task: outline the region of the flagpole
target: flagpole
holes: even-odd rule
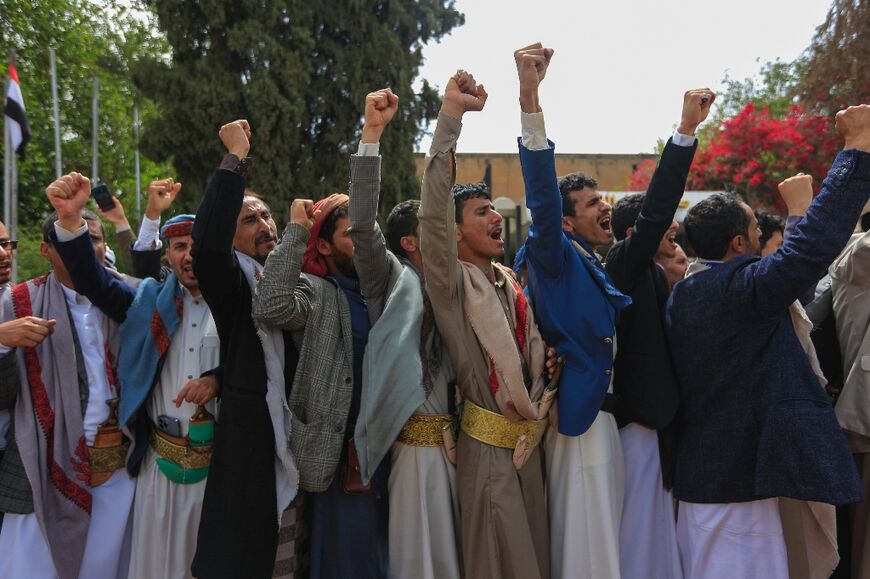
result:
[[[6,224],[11,239],[17,239],[17,207],[18,201],[17,180],[17,161],[15,152],[11,150],[11,130],[7,123],[8,145],[7,149],[10,161],[9,184],[10,193],[9,198],[9,220]],[[17,259],[12,259],[11,278],[13,282],[17,282]],[[16,66],[16,51],[14,47],[11,50],[10,63]]]
[[[8,226],[10,222],[11,179],[11,164],[10,160],[11,140],[11,130],[6,116],[4,113],[4,164],[3,185],[4,189],[3,206],[3,222]],[[9,84],[9,78],[8,73],[4,83],[3,97],[4,107]]]
[[[97,75],[93,75],[92,118],[92,165],[91,178],[94,182],[98,181],[98,122],[99,100],[99,79]]]
[[[139,109],[140,95],[137,89],[135,96],[134,105],[134,128],[135,150],[134,156],[135,166],[135,180],[136,202],[137,222],[141,223],[141,198],[142,194],[141,187],[140,162],[139,133]]]
[[[56,178],[60,178],[62,175],[61,136],[60,129],[59,108],[57,82],[56,63],[55,52],[54,48],[49,48],[51,81],[51,85],[53,104],[54,125],[55,135],[55,164]]]

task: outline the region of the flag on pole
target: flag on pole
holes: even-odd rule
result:
[[[5,109],[6,121],[10,129],[12,144],[12,149],[18,154],[21,159],[24,159],[25,148],[30,139],[30,132],[25,113],[25,108],[20,86],[18,75],[14,63],[9,62],[9,81],[7,87],[7,91]]]

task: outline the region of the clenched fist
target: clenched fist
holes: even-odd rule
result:
[[[554,53],[554,49],[546,48],[539,42],[514,51],[514,56],[520,82],[520,102],[523,112],[529,113],[542,112],[538,100],[538,88],[545,76],[551,59]]]
[[[233,154],[240,159],[246,158],[250,149],[250,141],[252,134],[248,120],[240,119],[222,126],[219,132],[220,139],[229,153]]]
[[[171,206],[182,187],[182,184],[176,182],[171,178],[152,181],[149,185],[148,190],[148,199],[146,211],[146,216],[150,219],[154,220],[158,219],[163,212]]]
[[[484,108],[488,95],[482,84],[477,84],[473,76],[466,71],[460,70],[451,77],[446,87],[441,109],[446,114],[455,118],[461,118],[466,111],[480,111]]]
[[[365,102],[365,123],[363,128],[361,141],[364,143],[378,143],[384,129],[394,116],[398,109],[399,97],[392,92],[390,88],[386,88],[367,94]]]
[[[789,215],[805,215],[810,204],[813,198],[813,179],[811,175],[807,175],[802,173],[796,175],[788,178],[778,184],[778,189],[781,196],[787,207]]]
[[[856,106],[851,106],[837,113],[835,122],[837,130],[845,137],[844,149],[856,149],[865,152],[870,152],[870,105],[863,104]]]
[[[292,202],[290,210],[290,218],[291,222],[301,225],[310,231],[313,226],[314,222],[320,215],[321,209],[314,210],[314,201],[307,199],[297,199]]]
[[[687,91],[684,95],[683,105],[680,125],[677,130],[680,134],[688,136],[693,136],[698,126],[707,118],[716,95],[710,88],[701,88]]]
[[[52,182],[46,189],[46,196],[53,207],[57,212],[61,227],[68,230],[73,231],[81,227],[82,221],[81,213],[91,194],[91,184],[88,178],[76,172],[72,172]]]

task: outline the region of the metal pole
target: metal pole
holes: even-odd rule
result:
[[[138,91],[136,91],[134,103],[134,128],[135,150],[134,158],[135,164],[135,180],[136,204],[137,222],[141,223],[141,186],[140,163],[139,134],[139,108],[140,96]]]
[[[513,260],[511,256],[510,238],[511,230],[511,218],[506,216],[504,219],[505,226],[504,229],[504,237],[506,244],[506,250],[504,256],[504,264],[509,267],[512,267],[513,263]]]
[[[522,205],[517,204],[515,208],[516,222],[516,228],[515,232],[516,238],[516,251],[518,251],[522,244]]]
[[[12,154],[11,149],[11,133],[7,118],[4,114],[4,187],[3,210],[3,220],[6,225],[10,224],[11,181],[11,162],[10,158]],[[3,99],[6,98],[4,89]],[[3,87],[7,90],[9,88]]]
[[[17,163],[16,155],[14,153],[10,155],[11,163],[11,186],[10,209],[10,222],[6,222],[9,233],[11,239],[17,239],[18,211],[18,186]],[[12,259],[11,276],[12,281],[17,283],[17,259]]]
[[[55,162],[56,178],[60,178],[62,175],[61,137],[60,132],[59,105],[58,96],[56,67],[55,50],[51,47],[49,50],[52,94],[55,138]]]
[[[98,127],[99,99],[99,80],[97,75],[93,75],[92,118],[92,164],[91,179],[98,182],[98,142],[99,144]]]

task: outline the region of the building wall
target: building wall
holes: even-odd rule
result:
[[[487,165],[491,165],[491,186],[493,198],[507,197],[521,204],[524,196],[524,187],[518,154],[458,153],[457,158],[457,183],[479,182],[483,180]],[[634,167],[642,161],[657,156],[650,154],[556,154],[556,172],[559,176],[573,172],[581,171],[598,180],[600,191],[618,191],[627,189],[630,176]],[[417,175],[422,178],[424,154],[416,154]]]

